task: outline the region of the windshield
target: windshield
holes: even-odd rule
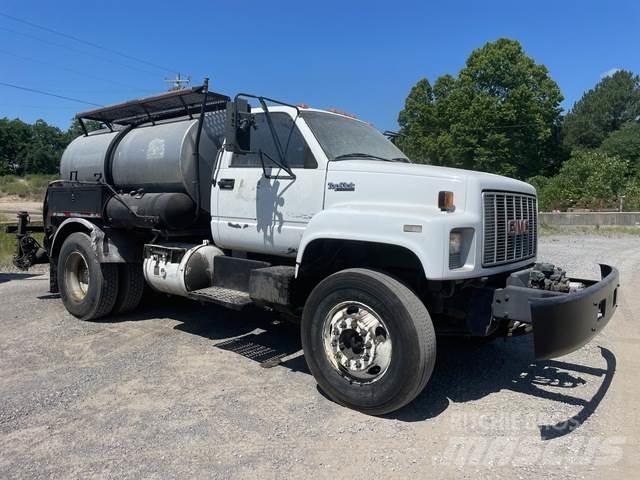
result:
[[[339,115],[312,111],[302,111],[301,114],[323,149],[329,160],[337,160],[358,158],[379,160],[408,162],[408,160],[404,154],[375,128],[366,123]]]

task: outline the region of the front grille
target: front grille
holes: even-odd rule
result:
[[[537,249],[537,201],[536,196],[506,192],[483,192],[483,266],[487,267],[514,262],[534,257]]]

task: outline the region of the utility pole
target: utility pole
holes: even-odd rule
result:
[[[178,72],[176,77],[172,79],[165,78],[165,82],[170,84],[169,92],[170,91],[180,90],[186,88],[189,84],[191,80],[191,76],[183,77]]]

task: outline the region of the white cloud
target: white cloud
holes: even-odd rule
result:
[[[609,77],[621,70],[621,69],[617,67],[614,67],[604,72],[600,75],[600,79],[605,79],[603,78]]]

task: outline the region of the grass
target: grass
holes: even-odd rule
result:
[[[632,226],[580,226],[548,225],[540,224],[539,231],[540,236],[561,235],[593,235],[613,237],[623,235],[640,235],[640,227]]]
[[[4,232],[0,232],[0,267],[6,266],[11,264],[13,255],[15,252],[15,236],[8,234]]]
[[[58,178],[58,175],[39,175],[32,175],[18,176],[12,175],[0,176],[0,198],[8,196],[14,196],[22,199],[42,201],[48,183]]]

